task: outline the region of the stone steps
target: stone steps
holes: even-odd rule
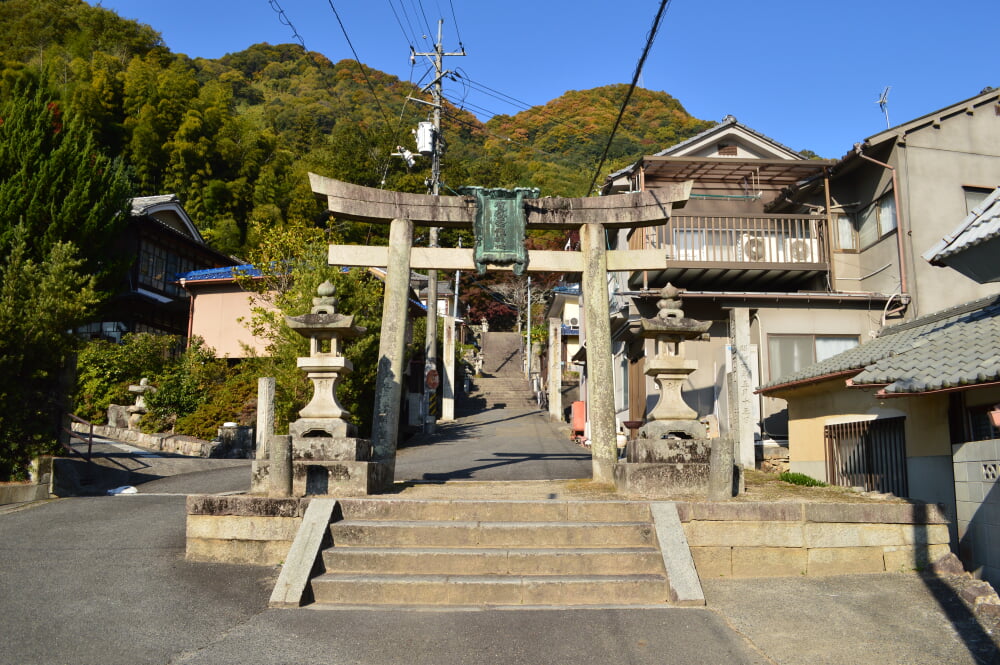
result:
[[[348,499],[338,502],[341,518],[328,526],[333,545],[321,553],[325,572],[312,580],[313,597],[319,608],[350,605],[491,606],[643,605],[667,603],[672,594],[648,504],[627,502],[495,501],[412,501],[397,499]]]

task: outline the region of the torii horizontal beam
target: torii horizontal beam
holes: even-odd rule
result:
[[[426,269],[471,271],[476,269],[471,248],[437,248],[415,247],[410,250],[410,268],[416,270]],[[385,246],[329,245],[328,264],[345,267],[389,267],[389,248]],[[618,271],[665,270],[667,266],[666,251],[661,249],[646,250],[611,250],[607,252],[607,271]],[[583,254],[575,251],[528,250],[529,261],[525,269],[530,272],[563,272],[578,273],[584,270]],[[511,266],[499,266],[487,265],[490,270],[512,270]]]
[[[317,198],[326,199],[327,208],[338,218],[373,223],[388,223],[394,219],[408,219],[418,226],[445,227],[471,227],[476,216],[476,201],[474,196],[439,196],[405,193],[360,186],[309,173],[311,187]],[[684,206],[690,195],[693,180],[660,187],[656,192],[642,192],[612,195],[606,197],[525,199],[527,229],[576,229],[585,224],[602,224],[607,228],[635,228],[664,224],[671,216],[671,210]]]

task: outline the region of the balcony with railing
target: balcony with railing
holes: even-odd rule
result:
[[[628,282],[632,288],[657,287],[670,282],[680,287],[704,290],[795,290],[813,288],[824,280],[829,269],[827,218],[819,215],[747,214],[738,216],[684,215],[675,214],[666,225],[639,230],[631,236],[629,243],[631,249],[663,249],[667,258],[667,270],[632,273]]]

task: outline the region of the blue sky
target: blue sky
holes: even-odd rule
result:
[[[976,95],[986,86],[1000,87],[1000,51],[996,32],[1000,22],[1000,0],[969,0],[947,3],[925,0],[842,0],[831,2],[776,0],[754,3],[731,0],[672,0],[643,72],[641,86],[674,95],[694,117],[720,121],[726,114],[794,149],[810,149],[827,158],[842,157],[854,143],[883,130],[887,126],[876,100],[887,85],[889,121],[895,125]],[[418,51],[431,51],[438,18],[444,18],[444,49],[458,52],[460,39],[468,55],[446,59],[445,65],[476,84],[470,90],[450,81],[444,92],[454,104],[464,103],[483,121],[495,113],[515,114],[526,106],[543,104],[567,91],[629,82],[660,1],[626,0],[616,3],[587,0],[372,0],[365,2],[334,0],[104,0],[94,3],[154,27],[173,51],[212,59],[259,42],[288,43],[298,41],[271,6],[280,6],[308,48],[335,60],[354,58],[330,4],[336,8],[361,62],[406,80],[419,80],[430,67],[424,59],[411,69],[409,55],[411,44]]]

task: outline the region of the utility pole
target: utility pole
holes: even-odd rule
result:
[[[465,56],[464,46],[461,52],[445,53],[442,44],[443,20],[439,19],[437,40],[433,52],[417,52],[411,51],[412,57],[421,56],[432,57],[435,68],[435,78],[420,91],[424,92],[431,91],[432,95],[433,148],[432,155],[432,172],[429,184],[429,193],[435,196],[440,195],[441,158],[443,147],[441,139],[441,114],[443,99],[443,78],[450,72],[443,69],[443,61],[446,56]],[[427,299],[428,306],[427,317],[427,328],[425,342],[425,379],[424,383],[425,397],[422,401],[422,407],[424,419],[423,429],[426,434],[435,432],[436,418],[433,407],[439,382],[436,347],[437,341],[437,302],[438,286],[437,271],[431,268],[428,272]],[[429,233],[429,247],[438,247],[439,228],[433,226]]]

